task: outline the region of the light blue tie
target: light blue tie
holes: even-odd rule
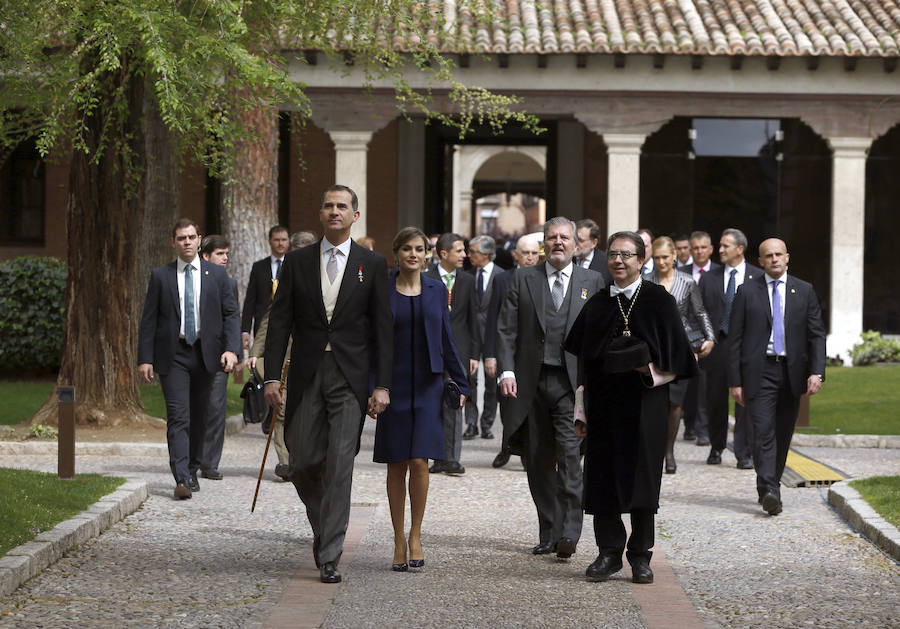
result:
[[[773,348],[776,355],[784,355],[784,325],[781,304],[781,299],[778,287],[781,281],[776,279],[773,283],[772,303],[773,307]]]
[[[193,345],[197,341],[196,324],[196,317],[194,305],[194,284],[192,278],[192,266],[188,264],[185,268],[184,287],[184,311],[185,333],[185,340],[189,345]]]

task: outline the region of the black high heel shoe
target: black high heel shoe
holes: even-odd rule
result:
[[[675,474],[677,469],[677,465],[674,459],[670,463],[667,458],[665,465],[665,474]]]
[[[405,563],[394,563],[391,568],[393,571],[400,572],[404,572],[408,571],[409,565]]]
[[[407,565],[411,568],[420,568],[424,567],[425,563],[424,557],[423,559],[410,559]]]

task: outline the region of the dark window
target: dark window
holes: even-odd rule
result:
[[[15,148],[0,165],[0,243],[10,245],[43,245],[45,238],[45,165],[38,152],[33,141],[25,141]]]

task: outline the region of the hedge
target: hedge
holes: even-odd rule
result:
[[[65,314],[65,294],[67,269],[65,260],[49,257],[20,257],[0,263],[0,373],[7,375],[38,375],[57,373],[60,364]]]

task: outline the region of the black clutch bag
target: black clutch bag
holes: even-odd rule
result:
[[[460,400],[461,392],[458,385],[452,379],[447,381],[444,385],[443,398],[444,404],[451,409],[456,409],[460,408]]]

